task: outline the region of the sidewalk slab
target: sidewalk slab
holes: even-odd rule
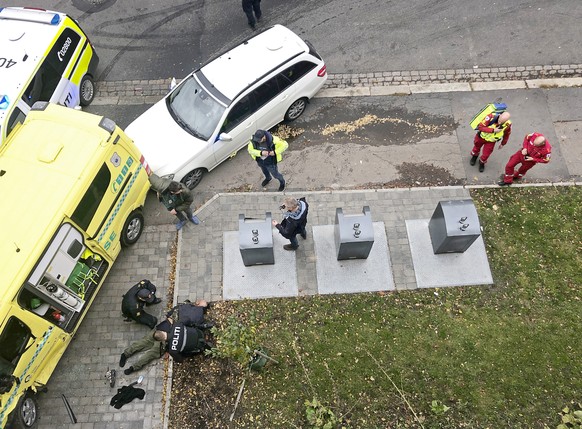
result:
[[[352,86],[354,87],[338,88],[325,88],[319,91],[313,98],[324,98],[343,97],[347,97],[370,96],[370,87],[362,87]]]
[[[382,96],[403,95],[407,95],[411,94],[410,87],[409,85],[388,85],[384,86],[374,86],[370,88],[370,96]]]
[[[502,81],[480,82],[473,82],[470,84],[473,91],[479,91],[500,90],[523,89],[527,88],[526,84],[522,79],[517,81]]]
[[[224,251],[223,300],[253,299],[264,298],[298,296],[296,260],[296,252],[283,250],[283,245],[289,243],[279,234],[273,234],[273,245],[275,264],[247,266],[244,265],[240,251],[238,231],[226,231],[224,235],[224,242],[223,247]]]
[[[494,284],[492,277],[482,236],[480,236],[464,253],[456,253],[434,254],[428,226],[430,219],[422,219],[418,220],[406,220],[406,224],[417,282],[419,288]]]
[[[391,290],[395,289],[392,273],[384,222],[373,222],[374,238],[373,246],[367,259],[337,260],[337,250],[335,242],[335,225],[322,225],[313,227],[313,235],[315,244],[317,281],[319,294],[356,293]]]
[[[460,82],[458,83],[440,83],[418,84],[413,84],[409,86],[411,94],[428,93],[453,92],[466,92],[471,91],[471,87],[469,83],[464,83]]]
[[[582,160],[582,144],[580,143],[579,130],[582,129],[582,121],[574,121],[570,122],[557,122],[554,124],[562,156],[567,160],[576,160],[579,162],[570,162],[566,163],[568,171],[571,176],[582,176],[582,164],[578,161]]]
[[[582,86],[582,78],[578,77],[572,78],[558,78],[540,79],[536,79],[526,80],[527,86],[529,88],[546,88],[569,87],[577,87]]]

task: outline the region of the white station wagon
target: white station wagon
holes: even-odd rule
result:
[[[199,184],[205,172],[211,170],[248,143],[256,129],[269,129],[284,120],[289,121],[297,119],[305,110],[308,100],[320,90],[327,78],[326,65],[311,44],[281,25],[276,25],[248,39],[233,49],[212,60],[185,78],[163,99],[155,104],[127,127],[126,132],[135,142],[156,174],[182,182],[192,189]]]

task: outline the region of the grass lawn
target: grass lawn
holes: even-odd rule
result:
[[[233,424],[227,422],[245,372],[230,371],[228,399],[220,427],[253,428],[308,428],[305,401],[316,399],[335,414],[339,423],[330,427],[369,428],[557,428],[563,407],[582,400],[582,187],[475,189],[472,196],[477,207],[495,284],[491,286],[434,289],[411,291],[230,302],[217,305],[210,317],[224,322],[229,313],[256,327],[261,343],[280,364],[268,363],[264,370],[249,375]],[[174,378],[186,377],[194,371],[193,367],[175,366]],[[186,412],[179,401],[171,406],[173,415]]]

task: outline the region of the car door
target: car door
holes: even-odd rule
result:
[[[251,92],[255,104],[256,114],[255,122],[258,129],[263,129],[267,130],[282,121],[287,107],[287,100],[292,94],[291,81],[279,73],[264,82]]]
[[[254,98],[257,105],[257,112],[256,119],[257,127],[267,129],[277,124],[282,121],[289,106],[297,100],[305,96],[305,89],[309,82],[303,79],[308,73],[316,67],[316,64],[306,60],[302,60],[287,67],[253,91]]]
[[[213,147],[216,164],[217,165],[244,146],[246,145],[256,130],[254,110],[252,98],[247,94],[238,99],[227,112],[228,112],[219,132],[218,139],[214,142]],[[220,139],[221,134],[228,134],[232,139],[232,141],[225,141]]]

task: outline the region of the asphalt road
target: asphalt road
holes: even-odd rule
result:
[[[330,73],[352,73],[382,71],[439,69],[550,64],[582,64],[582,3],[578,0],[514,0],[507,2],[484,2],[480,0],[301,0],[262,0],[264,19],[260,25],[284,24],[312,42],[325,59]],[[94,44],[101,59],[98,80],[152,79],[184,76],[203,62],[252,33],[246,22],[239,0],[166,0],[162,2],[147,2],[143,0],[11,0],[13,6],[33,6],[63,11],[78,19]]]
[[[356,73],[360,72],[582,63],[582,5],[579,0],[519,0],[496,4],[473,0],[364,0],[356,2],[345,0],[263,0],[264,26],[282,23],[313,42],[326,61],[330,73]],[[515,119],[514,146],[534,127],[556,142],[559,134],[575,141],[576,128],[558,124],[577,124],[576,105],[579,90],[536,90],[477,93],[452,93],[386,97],[314,99],[303,117],[293,125],[299,135],[290,140],[291,145],[281,169],[288,178],[288,190],[352,187],[406,180],[421,183],[428,176],[437,176],[452,183],[495,183],[510,152],[495,153],[483,175],[467,169],[465,159],[472,140],[472,132],[466,124],[477,108],[499,96],[508,102]],[[125,80],[182,77],[214,55],[251,34],[238,0],[144,2],[140,0],[15,0],[10,4],[42,7],[66,12],[77,18],[90,37],[101,59],[98,80]],[[231,190],[259,190],[260,171],[242,150],[238,155],[208,174],[197,189],[196,205],[200,205],[215,193]],[[93,106],[85,110],[110,117],[123,128],[146,109],[147,105],[115,106]],[[572,176],[558,151],[551,165],[532,170],[533,180],[558,180]],[[154,202],[148,202],[149,223],[164,223],[172,219]],[[340,131],[344,124],[359,124],[353,132]]]

